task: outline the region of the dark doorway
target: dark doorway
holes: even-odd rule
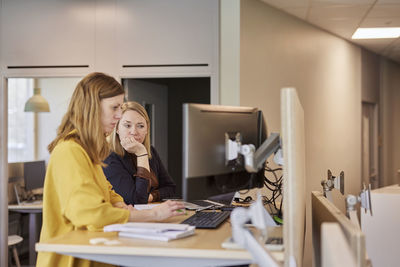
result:
[[[124,87],[128,94],[128,101],[136,101],[142,104],[146,109],[149,114],[151,122],[151,134],[152,143],[158,151],[163,162],[177,186],[177,197],[182,197],[182,103],[195,103],[210,104],[210,77],[199,77],[189,78],[185,77],[183,78],[131,78],[123,80]]]

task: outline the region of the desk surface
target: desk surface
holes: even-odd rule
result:
[[[43,208],[43,204],[42,201],[34,201],[36,202],[28,203],[21,205],[16,204],[8,205],[8,209],[12,211],[22,211],[26,210],[28,212],[32,212],[35,210],[37,210],[41,212]]]
[[[28,203],[21,205],[16,204],[14,205],[8,205],[8,207],[9,211],[21,213],[29,214],[29,263],[30,265],[34,265],[36,261],[36,255],[34,247],[36,242],[39,240],[39,235],[37,217],[42,213],[43,205],[42,201],[35,201],[37,202]]]
[[[78,231],[71,232],[63,236],[55,238],[45,242],[36,243],[36,251],[56,252],[62,254],[114,264],[130,266],[134,265],[159,266],[196,266],[240,264],[248,264],[252,262],[251,254],[244,250],[228,250],[221,247],[222,242],[231,235],[231,231],[230,222],[228,221],[217,229],[211,230],[196,229],[196,235],[168,242],[118,237],[117,232],[100,232]],[[120,243],[116,245],[91,245],[88,240],[98,237],[103,237],[113,240],[118,240]],[[188,216],[179,216],[165,221],[171,223],[178,223]],[[283,254],[281,251],[273,254],[278,260],[282,260]]]

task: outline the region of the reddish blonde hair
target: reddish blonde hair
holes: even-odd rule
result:
[[[112,77],[103,73],[96,72],[87,75],[78,83],[72,95],[68,109],[62,120],[60,125],[57,130],[57,136],[48,146],[49,153],[51,153],[59,141],[73,139],[79,143],[85,150],[94,164],[101,164],[104,159],[109,155],[110,149],[101,125],[101,108],[100,103],[102,99],[108,98],[124,94],[121,84]],[[76,133],[70,134],[75,129]]]

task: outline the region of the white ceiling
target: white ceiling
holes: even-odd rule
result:
[[[353,40],[350,38],[358,27],[400,27],[400,0],[261,0],[272,6],[297,17],[354,43],[362,46],[367,49],[391,59],[400,63],[400,38],[394,39],[375,39]]]

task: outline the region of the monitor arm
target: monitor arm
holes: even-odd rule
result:
[[[240,207],[235,208],[231,214],[232,234],[235,242],[242,247],[248,250],[257,264],[262,267],[278,267],[280,265],[264,246],[267,236],[267,226],[276,226],[276,224],[270,215],[265,209],[259,194],[257,201],[251,205],[248,209]],[[249,230],[245,227],[245,223],[250,219],[253,225],[263,232],[261,240],[257,240]]]
[[[350,220],[359,227],[360,227],[359,220],[358,222],[357,212],[355,208],[355,206],[359,201],[361,204],[361,208],[364,208],[366,214],[369,209],[371,216],[372,216],[371,192],[371,185],[370,183],[367,189],[364,183],[363,187],[363,189],[361,192],[359,196],[349,195],[346,198],[346,206],[347,214]]]
[[[235,133],[235,140],[232,140],[226,132],[225,137],[226,162],[233,160],[237,158],[239,153],[243,155],[245,160],[245,168],[248,172],[253,173],[258,172],[262,167],[264,163],[267,159],[272,153],[277,153],[274,159],[278,164],[282,165],[283,161],[282,156],[280,151],[281,145],[280,138],[278,133],[272,133],[263,143],[257,150],[253,144],[241,144],[241,137],[240,133]]]
[[[332,202],[333,202],[332,198],[332,194],[331,191],[335,188],[339,190],[340,190],[341,194],[344,195],[344,173],[342,170],[340,173],[340,177],[336,177],[332,175],[331,171],[328,168],[328,176],[327,180],[322,180],[321,182],[322,188],[323,186],[324,195],[326,198]]]

